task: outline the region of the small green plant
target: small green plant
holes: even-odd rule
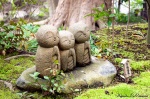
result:
[[[34,52],[35,53],[37,49],[38,45],[38,44],[36,39],[31,39],[33,40],[28,41],[28,47],[27,51],[32,52]]]
[[[90,41],[91,53],[93,56],[100,56],[101,58],[100,50],[99,49],[95,44],[94,38],[95,39],[96,39],[95,35],[91,34],[90,37]]]
[[[23,50],[27,51],[29,47],[31,51],[37,47],[37,42],[35,40],[34,33],[38,30],[39,26],[35,26],[31,24],[26,24],[26,22],[22,19],[20,19],[20,20],[16,22],[10,21],[9,24],[4,24],[4,21],[0,22],[0,30],[1,28],[0,35],[0,49],[1,51],[5,51],[5,53],[9,50],[20,49],[18,50]],[[29,46],[30,43],[30,48]]]
[[[21,92],[16,94],[22,99],[31,99],[35,96],[33,94],[29,94],[26,90],[25,92]]]
[[[42,84],[38,83],[38,79],[40,79],[38,76],[41,74],[38,72],[34,72],[34,74],[30,74],[31,78],[32,76],[35,81],[35,83],[39,84],[40,85],[42,90],[43,90],[43,94],[44,92],[48,92],[48,94],[52,94],[53,95],[57,93],[58,92],[59,93],[62,91],[60,90],[64,88],[64,86],[62,82],[63,80],[61,79],[63,79],[65,75],[62,71],[58,71],[50,70],[50,74],[52,74],[52,76],[46,76],[42,77],[48,82],[47,86],[46,84]]]
[[[122,13],[118,13],[117,18],[116,16],[116,21],[119,23],[127,23],[128,19],[128,16],[126,14]],[[138,22],[142,23],[147,22],[145,21],[139,16],[135,16],[134,13],[131,13],[130,16],[130,23],[140,23]]]
[[[120,58],[115,58],[114,60],[115,64],[119,64],[118,65],[121,63],[122,59]]]
[[[115,17],[115,14],[111,14],[111,9],[107,9],[106,11],[105,6],[104,4],[100,5],[99,7],[93,8],[93,13],[91,14],[86,15],[89,16],[93,16],[93,17],[95,21],[102,20],[107,23],[107,26],[110,27],[112,23],[112,18]]]

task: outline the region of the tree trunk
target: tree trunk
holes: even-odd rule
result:
[[[149,0],[145,0],[147,1],[148,8],[147,12],[148,10],[148,28],[147,39],[147,43],[150,47],[150,1]]]
[[[118,11],[120,12],[121,0],[119,0],[118,3]]]
[[[51,16],[53,15],[58,4],[58,0],[47,0],[48,4],[50,5],[49,8],[49,17],[53,17]]]
[[[49,24],[57,27],[58,29],[62,24],[64,27],[68,27],[72,24],[76,23],[80,21],[86,22],[85,23],[88,25],[89,29],[93,30],[94,28],[94,31],[96,27],[95,24],[97,23],[98,27],[101,27],[101,24],[99,22],[94,22],[94,21],[92,17],[93,16],[89,16],[85,17],[87,14],[91,14],[92,13],[92,9],[95,7],[97,7],[101,5],[102,4],[108,5],[107,6],[108,8],[111,7],[111,0],[59,0],[58,5],[55,12],[51,18],[50,19],[48,23]]]

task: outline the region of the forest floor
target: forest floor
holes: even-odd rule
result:
[[[30,67],[34,66],[34,57],[25,57],[27,58],[21,57],[16,59],[12,59],[8,61],[3,60],[10,55],[6,56],[0,56],[0,99],[55,99],[53,98],[60,99],[73,99],[71,98],[80,99],[112,99],[133,98],[137,99],[141,98],[148,99],[150,98],[150,85],[149,87],[150,79],[150,50],[147,46],[146,44],[147,24],[133,24],[129,26],[129,30],[127,34],[126,31],[126,26],[120,25],[122,26],[117,26],[116,25],[114,35],[115,33],[114,39],[112,44],[112,37],[111,28],[109,33],[107,29],[103,29],[91,34],[91,41],[90,39],[91,44],[92,54],[97,57],[107,59],[115,65],[117,69],[117,75],[109,86],[99,86],[98,88],[86,89],[80,92],[67,95],[57,95],[57,97],[43,97],[42,93],[36,92],[29,92],[21,90],[18,89],[15,85],[17,79],[24,70]],[[131,75],[130,80],[127,84],[125,81],[123,77],[122,79],[123,71],[123,67],[120,66],[120,62],[125,58],[130,59],[130,63],[132,72],[132,77]]]

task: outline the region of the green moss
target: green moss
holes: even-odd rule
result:
[[[120,58],[115,58],[114,60],[115,64],[119,65],[121,63],[122,59]]]
[[[138,99],[142,97],[146,97],[146,98],[147,99],[148,99],[147,97],[149,97],[150,97],[150,93],[149,92],[150,92],[149,88],[141,86],[134,85],[130,85],[122,83],[120,84],[119,84],[115,86],[108,87],[103,89],[99,88],[100,89],[91,89],[82,94],[75,98],[76,99],[123,99],[121,98],[126,99]],[[146,90],[147,92],[145,92]]]
[[[134,59],[135,53],[127,51],[122,51],[121,53],[124,58],[127,58],[135,60]]]
[[[105,94],[105,89],[91,89],[86,92],[82,94],[75,98],[73,99],[116,99],[116,96],[112,95],[109,95]]]
[[[135,61],[131,61],[131,66],[132,70],[141,71],[147,70],[150,69],[150,61],[148,60],[144,61],[137,61],[139,62]]]
[[[17,94],[10,91],[6,89],[2,89],[1,91],[0,89],[0,99],[20,99],[20,98]]]
[[[115,96],[124,97],[134,97],[137,92],[136,91],[131,85],[124,84],[120,84],[111,88],[111,93],[115,95]]]
[[[17,59],[12,59],[10,62],[4,61],[4,58],[1,58],[0,61],[0,79],[5,80],[6,80],[10,81],[15,82],[16,80],[24,70],[34,65],[34,58],[28,58],[30,57],[26,58],[23,58],[21,57]]]
[[[135,84],[141,85],[149,87],[150,85],[150,72],[142,72],[139,77],[134,78],[133,80]]]

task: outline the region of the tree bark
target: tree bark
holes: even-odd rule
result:
[[[150,47],[150,0],[145,0],[147,1],[148,9],[147,11],[148,15],[148,26],[147,39],[147,43]]]
[[[95,26],[96,23],[99,23],[98,25],[100,26],[97,27],[101,27],[100,25],[102,25],[98,22],[94,22],[93,18],[91,17],[93,16],[84,17],[88,14],[91,14],[92,13],[92,9],[95,7],[97,7],[104,3],[105,4],[107,4],[107,7],[111,7],[111,0],[59,0],[58,5],[54,14],[50,19],[48,23],[49,24],[57,27],[58,29],[62,24],[64,27],[68,27],[72,24],[76,23],[80,21],[82,21],[86,23],[88,25],[89,29],[93,30],[94,28],[94,31],[96,27]]]
[[[58,0],[47,0],[48,4],[50,5],[49,8],[49,17],[51,17],[54,13],[58,4]]]

